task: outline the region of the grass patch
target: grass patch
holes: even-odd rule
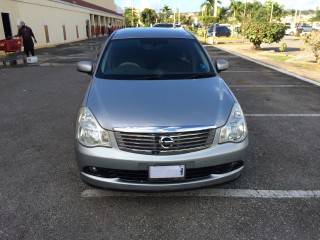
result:
[[[286,55],[277,55],[265,54],[261,54],[261,56],[262,56],[273,59],[279,61],[286,62],[284,61],[290,60],[294,58],[294,56]]]
[[[320,65],[315,63],[311,63],[295,62],[290,62],[290,65],[302,68],[307,69],[318,71],[320,72]]]

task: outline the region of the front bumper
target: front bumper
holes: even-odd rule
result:
[[[168,191],[185,190],[206,187],[231,181],[237,179],[241,174],[243,166],[229,172],[218,174],[209,174],[208,176],[199,178],[173,182],[166,182],[130,181],[119,178],[109,178],[97,176],[84,172],[85,168],[90,166],[100,168],[115,169],[137,171],[145,171],[149,169],[149,166],[158,166],[185,165],[187,170],[190,169],[210,167],[220,165],[236,162],[245,162],[247,153],[248,143],[248,137],[243,142],[237,143],[214,144],[212,147],[195,152],[175,155],[146,155],[127,152],[119,150],[117,147],[109,148],[100,147],[92,148],[88,148],[83,146],[76,141],[75,146],[76,157],[78,162],[78,166],[81,173],[81,178],[88,184],[103,188],[124,190],[125,191]]]

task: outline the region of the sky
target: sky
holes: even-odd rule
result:
[[[180,5],[181,12],[196,12],[200,11],[200,7],[201,3],[205,2],[205,0],[114,0],[117,5],[121,7],[131,7],[132,5],[142,11],[144,8],[148,8],[155,9],[157,13],[166,3],[169,7],[173,10],[179,7],[179,1]],[[311,9],[316,10],[316,7],[320,7],[320,0],[303,0],[305,1],[299,0],[273,0],[280,4],[285,6],[285,9],[290,9],[307,10]],[[230,0],[220,0],[222,4],[220,5],[226,7],[230,5]],[[259,0],[260,2],[264,2],[264,0]]]

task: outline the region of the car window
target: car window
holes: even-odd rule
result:
[[[173,27],[173,24],[156,24],[152,27],[158,27],[171,28]]]
[[[216,75],[207,57],[199,42],[193,39],[148,39],[133,39],[113,40],[109,42],[101,58],[97,71],[96,76],[100,78],[111,79],[165,79],[169,78],[178,79],[210,77]]]

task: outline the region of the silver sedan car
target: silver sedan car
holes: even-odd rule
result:
[[[83,61],[77,64],[78,71],[90,73],[93,77],[85,96],[77,118],[75,149],[77,161],[82,179],[88,184],[101,188],[131,191],[174,191],[206,187],[231,181],[239,177],[243,169],[248,147],[247,127],[243,112],[235,97],[217,73],[228,68],[228,61],[218,60],[213,64],[205,50],[192,34],[184,30],[157,28],[120,29],[109,37],[102,52],[95,68],[93,62]]]

